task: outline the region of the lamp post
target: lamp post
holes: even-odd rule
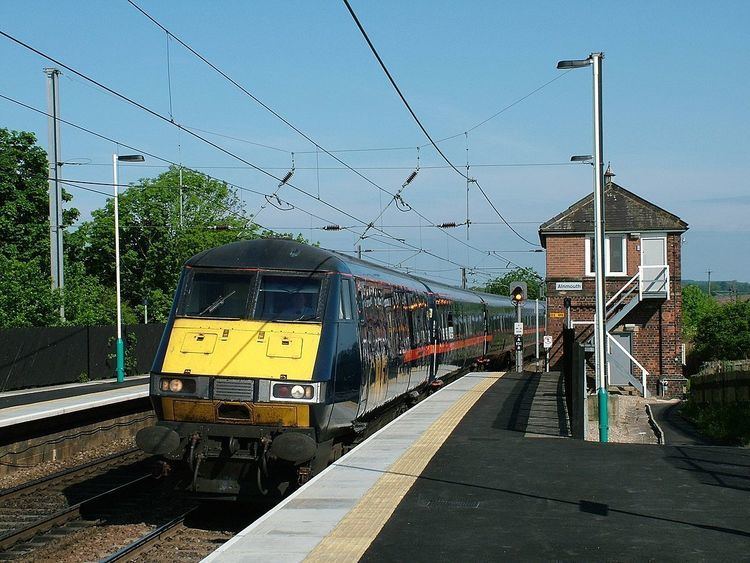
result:
[[[602,65],[603,53],[591,53],[588,58],[581,60],[565,60],[557,62],[557,68],[565,70],[591,66],[593,73],[594,161],[594,201],[595,301],[595,369],[598,386],[599,418],[599,432],[600,442],[608,442],[608,399],[606,385],[606,343],[605,306],[605,278],[604,245],[605,241],[604,206],[602,99]]]
[[[119,198],[118,161],[129,162],[144,162],[145,158],[141,155],[121,155],[113,154],[113,179],[114,201],[114,219],[115,241],[116,306],[117,316],[116,367],[117,382],[121,384],[124,380],[125,370],[125,351],[122,336],[121,282],[120,271],[119,228]]]

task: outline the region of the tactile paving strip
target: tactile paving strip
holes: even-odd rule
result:
[[[414,444],[411,448],[400,457],[329,534],[313,549],[305,560],[311,562],[349,562],[359,560],[391,516],[398,505],[432,458],[454,429],[480,397],[497,381],[497,374],[481,379],[478,383],[434,422]]]

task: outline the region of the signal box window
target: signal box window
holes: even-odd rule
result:
[[[623,276],[627,275],[627,256],[626,252],[627,237],[624,235],[607,235],[605,238],[605,271],[607,276]],[[585,240],[586,275],[593,276],[595,272],[595,262],[594,241],[592,237],[587,237]]]
[[[238,319],[246,317],[249,299],[255,282],[255,274],[240,274],[205,272],[195,272],[189,281],[178,308],[178,315],[183,316],[213,318],[227,318]]]
[[[262,275],[254,318],[260,320],[303,321],[310,321],[319,319],[318,306],[321,282],[319,278],[288,276]]]

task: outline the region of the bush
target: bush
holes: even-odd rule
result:
[[[691,420],[702,434],[710,438],[721,442],[740,445],[750,444],[750,403],[746,402],[726,405],[699,404],[689,399],[682,409],[682,413]]]

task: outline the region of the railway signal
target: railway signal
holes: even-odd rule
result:
[[[519,281],[510,283],[510,297],[516,309],[516,322],[514,328],[514,335],[516,358],[516,372],[520,374],[523,370],[523,327],[521,315],[521,305],[527,298],[527,283]]]
[[[527,284],[524,282],[511,282],[510,289],[511,287],[510,296],[514,304],[518,304],[526,300],[528,295],[527,288]]]

